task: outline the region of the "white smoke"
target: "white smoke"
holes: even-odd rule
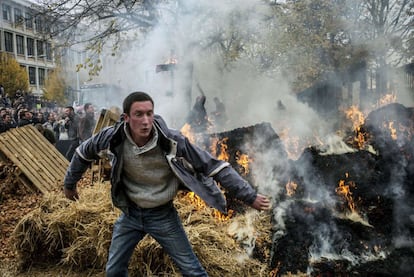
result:
[[[296,99],[285,77],[275,72],[271,77],[265,76],[258,71],[254,60],[241,56],[237,62],[232,62],[231,66],[224,64],[223,57],[213,48],[209,52],[205,51],[207,41],[212,34],[220,35],[235,27],[229,20],[236,11],[239,15],[237,25],[247,34],[265,35],[259,33],[264,6],[260,0],[229,1],[193,0],[186,2],[187,12],[179,14],[179,18],[174,18],[173,14],[166,12],[161,24],[145,37],[138,37],[123,48],[122,55],[107,61],[101,73],[102,80],[114,80],[128,92],[142,90],[151,94],[155,101],[155,112],[162,115],[173,128],[180,129],[184,123],[196,96],[200,95],[197,84],[202,88],[207,98],[206,107],[208,114],[214,110],[213,97],[217,97],[225,104],[228,121],[220,130],[227,130],[269,121],[278,135],[288,129],[289,137],[312,138],[318,137],[325,142],[324,155],[355,152],[355,150],[344,144],[340,137],[335,136],[331,119],[322,118],[312,109]],[[274,205],[275,237],[283,237],[285,230],[284,218],[291,201],[278,202],[280,194],[284,192],[284,176],[278,175],[273,170],[274,166],[286,166],[270,148],[269,152],[257,154],[253,165],[254,179],[259,191],[271,197]],[[307,173],[308,168],[299,168],[299,174],[309,179],[303,181],[312,186],[304,197],[309,201],[319,201],[330,207],[334,207],[335,201],[330,193]],[[331,242],[332,231],[322,230],[310,255],[315,261],[321,257],[338,257],[347,258],[346,252],[336,253],[332,247]],[[232,226],[239,232],[239,238],[246,241],[248,254],[254,246],[254,231],[249,227]],[[177,59],[177,70],[155,73],[156,65],[166,63],[172,55]],[[358,257],[348,256],[350,262],[359,262]],[[399,186],[394,186],[393,194],[400,195]],[[412,102],[413,96],[404,96],[404,100]],[[280,108],[279,103],[283,103],[284,109]],[[192,70],[187,67],[191,62]],[[374,256],[379,258],[383,254]],[[118,95],[122,98],[126,95]],[[170,10],[174,11],[173,5]]]

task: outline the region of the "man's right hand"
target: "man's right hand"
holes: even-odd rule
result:
[[[79,198],[79,197],[78,193],[76,189],[72,190],[65,188],[64,187],[64,191],[65,197],[71,200],[78,200]]]

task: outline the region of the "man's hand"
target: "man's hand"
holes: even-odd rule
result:
[[[65,197],[71,200],[78,200],[79,198],[79,197],[78,193],[76,189],[72,190],[65,188],[64,187],[64,191]]]
[[[268,210],[271,208],[271,204],[269,199],[265,196],[261,194],[257,194],[257,196],[252,205],[251,206],[257,210]]]

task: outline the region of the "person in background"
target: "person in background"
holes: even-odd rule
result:
[[[39,111],[39,112],[36,113],[36,118],[34,120],[35,124],[37,123],[44,124],[46,121],[46,117],[45,119],[44,113]]]
[[[215,104],[216,108],[211,114],[213,118],[215,125],[217,125],[219,127],[223,127],[227,119],[225,107],[223,103],[223,102],[220,101],[218,97],[214,97],[213,100]]]
[[[19,111],[18,127],[21,127],[27,125],[32,124],[34,123],[33,118],[33,113],[26,109],[23,109]]]
[[[34,125],[39,132],[53,145],[55,146],[56,144],[56,140],[54,132],[47,128],[43,127],[44,126],[40,123],[37,123]]]
[[[95,127],[96,122],[95,117],[95,111],[94,107],[91,103],[87,103],[85,104],[84,105],[84,110],[85,114],[83,118],[81,118],[79,126],[79,137],[81,142],[85,141],[87,139],[92,136],[93,131]]]
[[[187,119],[187,121],[193,131],[198,133],[207,131],[208,123],[208,118],[207,113],[205,108],[206,98],[204,95],[199,95],[196,99],[195,103]]]
[[[3,107],[1,107],[0,110],[0,123],[3,119],[3,115],[6,114],[7,114],[7,108]]]
[[[59,140],[61,127],[59,122],[56,120],[56,116],[55,112],[50,112],[49,114],[48,112],[47,120],[43,125],[43,127],[48,129],[54,132],[54,134],[56,142]]]
[[[13,120],[13,119],[9,113],[4,113],[2,117],[2,121],[0,123],[0,133],[2,133],[8,131],[9,129],[16,128],[16,126],[17,126]]]
[[[120,121],[113,126],[103,129],[78,147],[71,161],[64,178],[64,194],[69,199],[75,200],[79,198],[76,185],[91,163],[101,158],[102,151],[109,150],[111,155],[111,194],[114,205],[123,212],[114,225],[106,271],[106,277],[117,277],[128,276],[128,263],[137,244],[148,234],[157,240],[178,267],[184,276],[208,276],[193,250],[174,205],[173,200],[181,186],[196,193],[209,205],[224,213],[227,211],[225,196],[215,182],[218,182],[228,191],[229,195],[238,199],[258,210],[267,210],[271,207],[269,199],[255,190],[250,184],[241,177],[229,163],[215,158],[208,152],[189,142],[189,140],[177,130],[169,129],[162,117],[154,114],[154,101],[146,92],[133,92],[123,100],[123,114]]]
[[[64,110],[65,115],[64,124],[64,128],[66,129],[67,133],[67,139],[71,141],[67,150],[65,154],[65,156],[69,161],[71,160],[76,148],[79,146],[79,123],[80,119],[78,115],[76,114],[74,109],[73,106],[66,106]]]

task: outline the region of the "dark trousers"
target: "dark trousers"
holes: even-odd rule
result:
[[[70,144],[67,151],[66,150],[65,156],[67,159],[67,160],[71,161],[72,157],[74,154],[76,149],[79,145],[79,139],[74,139]]]

